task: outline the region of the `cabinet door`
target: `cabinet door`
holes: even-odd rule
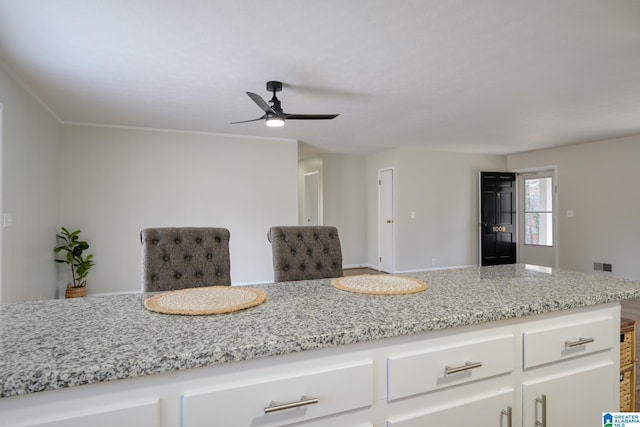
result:
[[[440,406],[415,413],[389,419],[386,427],[414,427],[437,426],[466,426],[499,427],[508,425],[508,409],[513,408],[514,398],[514,390],[510,388],[495,392],[479,395],[451,402],[445,406]]]
[[[541,422],[546,411],[546,426],[559,426],[602,427],[602,412],[617,411],[617,404],[615,397],[615,389],[618,378],[615,372],[613,362],[603,362],[603,363],[582,369],[569,371],[523,383],[523,427],[536,425],[536,421]],[[543,394],[546,398],[546,403],[542,404]]]

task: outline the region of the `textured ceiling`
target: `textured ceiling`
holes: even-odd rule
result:
[[[438,150],[492,153],[511,153],[640,133],[640,0],[451,0],[328,0],[322,1],[260,0],[0,0],[0,62],[62,122],[142,127],[298,139],[307,148],[338,152],[364,153],[400,146],[420,146]],[[269,99],[265,81],[282,80],[286,86],[278,96],[286,113],[341,113],[332,121],[289,121],[283,129],[267,128],[262,121],[235,125],[230,122],[260,117],[262,112],[244,92],[249,90]]]

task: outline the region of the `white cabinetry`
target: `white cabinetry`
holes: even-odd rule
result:
[[[386,427],[413,427],[431,425],[475,425],[483,427],[528,426],[579,426],[584,427],[601,425],[601,412],[617,410],[618,402],[617,372],[619,368],[617,336],[619,328],[619,311],[617,307],[574,311],[563,316],[549,315],[536,317],[527,322],[512,321],[508,326],[490,328],[417,342],[407,346],[394,348],[387,360],[388,373],[387,396],[389,411]]]
[[[499,391],[481,394],[465,399],[459,399],[444,405],[433,406],[420,411],[390,419],[387,423],[387,427],[413,427],[436,426],[508,426],[508,420],[513,418],[511,410],[514,404],[514,389],[508,389]]]
[[[536,420],[542,422],[544,394],[548,426],[600,426],[600,412],[617,410],[619,395],[619,304],[610,304],[480,324],[251,360],[0,399],[0,426],[33,426],[49,427],[89,425],[169,427],[227,426],[382,427],[406,427],[439,425],[493,427],[534,427]]]
[[[282,373],[274,378],[257,378],[243,384],[219,384],[209,389],[186,392],[183,396],[183,427],[210,427],[212,419],[219,426],[242,426],[259,425],[263,427],[281,426],[339,413],[373,405],[373,361],[369,361],[346,366],[328,367],[319,370],[313,369],[294,374]],[[340,425],[339,420],[332,419],[333,425]]]
[[[116,426],[159,427],[160,421],[159,400],[141,400],[137,399],[130,401],[122,401],[115,404],[107,402],[79,400],[67,405],[48,411],[44,408],[32,414],[32,420],[21,423],[11,424],[38,427],[111,427]],[[0,425],[4,425],[1,419]]]
[[[576,426],[585,427],[602,425],[601,418],[603,412],[616,410],[617,402],[611,390],[616,384],[616,370],[613,362],[602,362],[577,370],[572,370],[523,383],[523,426],[533,426],[538,425],[542,427],[557,426]]]

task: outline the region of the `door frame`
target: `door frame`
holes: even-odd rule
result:
[[[521,233],[521,228],[522,216],[524,213],[524,206],[520,203],[523,196],[520,191],[523,179],[523,174],[553,171],[553,183],[554,187],[553,196],[553,237],[555,253],[554,258],[555,268],[558,268],[559,262],[559,219],[560,213],[558,201],[559,201],[558,192],[558,174],[557,165],[548,166],[517,169],[513,170],[516,174],[516,181],[517,203],[516,207],[517,225],[517,236],[518,240],[517,249],[517,255],[519,262],[522,261],[521,252],[521,247],[524,243],[524,237]]]
[[[323,207],[322,182],[320,170],[315,170],[303,174],[303,194],[302,213],[303,225],[308,225],[306,221],[306,211],[308,196],[307,181],[307,177],[314,175],[317,175],[317,210],[318,225],[323,225]]]
[[[396,195],[395,186],[395,167],[389,167],[379,168],[377,174],[377,179],[379,183],[377,186],[377,195],[378,201],[377,205],[378,211],[376,228],[377,226],[378,241],[377,262],[376,262],[378,270],[380,271],[380,256],[382,252],[382,246],[381,229],[383,218],[381,204],[382,206],[381,193],[381,173],[387,171],[391,171],[391,210],[392,214],[391,223],[391,237],[390,241],[391,247],[389,250],[391,259],[390,263],[391,267],[389,273],[395,273],[395,239],[396,235],[395,230],[395,193]]]

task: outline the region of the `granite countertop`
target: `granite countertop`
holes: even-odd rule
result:
[[[142,306],[149,294],[130,294],[90,297],[78,299],[37,301],[0,306],[0,398],[93,383],[140,376],[347,344],[575,308],[640,297],[640,281],[616,279],[609,276],[557,270],[547,272],[531,269],[525,264],[432,271],[407,275],[427,282],[430,288],[418,294],[387,296],[350,293],[333,288],[328,280],[290,282],[253,286],[267,292],[267,301],[260,306],[228,314],[207,316],[181,316],[152,313]]]

